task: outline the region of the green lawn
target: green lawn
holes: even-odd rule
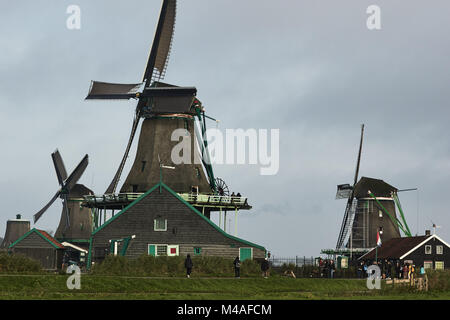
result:
[[[295,279],[276,276],[268,279],[258,278],[243,278],[239,279],[227,278],[159,278],[81,275],[81,290],[69,290],[66,286],[67,275],[0,275],[0,299],[184,299],[262,299],[403,299],[450,299],[450,292],[413,292],[402,289],[383,288],[382,290],[367,290],[365,280],[315,279]]]

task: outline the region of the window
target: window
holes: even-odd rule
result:
[[[201,252],[202,248],[200,247],[194,247],[194,255],[201,255]]]
[[[167,256],[167,245],[157,245],[156,248],[156,256]]]
[[[179,246],[177,245],[171,245],[167,246],[167,255],[170,256],[178,256],[179,254]]]
[[[442,261],[435,261],[435,270],[444,270],[444,262]]]
[[[436,254],[443,254],[443,246],[441,245],[437,245],[436,248]]]
[[[433,269],[433,262],[431,261],[424,261],[424,269]]]
[[[142,161],[141,173],[142,172],[144,172],[146,164],[146,161]]]
[[[136,193],[138,189],[138,185],[132,185],[132,192],[135,193]]]
[[[432,252],[432,246],[430,245],[425,245],[425,254],[431,254]]]
[[[378,212],[379,216],[379,218],[382,218],[383,217],[383,213],[380,209]]]
[[[167,245],[159,245],[152,244],[148,245],[148,254],[152,256],[166,256],[167,254]]]
[[[167,231],[167,220],[159,217],[159,218],[154,219],[154,231]]]

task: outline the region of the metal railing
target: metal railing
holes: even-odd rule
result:
[[[274,256],[269,259],[271,266],[278,267],[285,265],[292,265],[296,267],[309,266],[313,266],[315,261],[313,257],[300,256],[290,257],[276,257]]]
[[[210,195],[202,194],[182,193],[184,194],[179,194],[184,200],[190,203],[195,203],[205,205],[209,204],[213,205],[236,206],[243,206],[247,204],[247,197],[227,196]]]

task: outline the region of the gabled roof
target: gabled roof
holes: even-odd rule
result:
[[[36,229],[35,227],[28,232],[26,233],[21,237],[9,246],[9,249],[13,247],[31,234],[34,233],[38,234],[38,235],[51,244],[54,248],[59,249],[65,249],[65,247],[59,242],[45,231]]]
[[[128,210],[141,201],[156,189],[163,188],[165,189],[176,198],[184,204],[196,214],[206,221],[209,224],[217,231],[223,235],[228,238],[260,249],[266,251],[264,247],[236,237],[229,234],[225,232],[219,227],[209,219],[201,213],[189,203],[182,198],[174,191],[169,187],[162,182],[160,182],[157,184],[117,214],[115,215],[100,227],[93,232],[92,235],[93,236],[120,216],[126,213]]]
[[[381,247],[375,248],[359,258],[360,259],[374,259],[376,255],[380,259],[402,259],[404,258],[427,242],[434,238],[436,238],[449,247],[447,243],[441,239],[436,235],[425,235],[423,236],[408,237],[398,238],[393,238],[389,240],[384,243],[382,243]]]

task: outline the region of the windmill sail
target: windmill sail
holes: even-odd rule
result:
[[[354,187],[352,190],[348,200],[342,223],[336,247],[337,250],[342,247],[345,239],[348,233],[348,231],[351,227],[351,221],[355,212],[356,206],[353,201],[354,199]],[[355,174],[353,187],[355,186],[357,182],[359,173],[360,163],[362,150],[364,131],[364,124],[362,124],[361,129],[361,134],[360,143]],[[339,186],[338,191],[339,193]]]
[[[144,87],[146,88],[150,86],[152,80],[159,80],[164,78],[172,43],[174,31],[176,15],[176,0],[164,0],[162,6],[158,24],[152,46],[143,77]],[[147,98],[139,98],[129,140],[125,152],[115,175],[106,192],[107,193],[113,193],[115,192],[128,156],[143,110],[147,102]],[[118,87],[110,86],[104,86],[102,90],[112,90]],[[121,92],[126,99],[128,93]],[[124,86],[120,89],[126,89]]]

